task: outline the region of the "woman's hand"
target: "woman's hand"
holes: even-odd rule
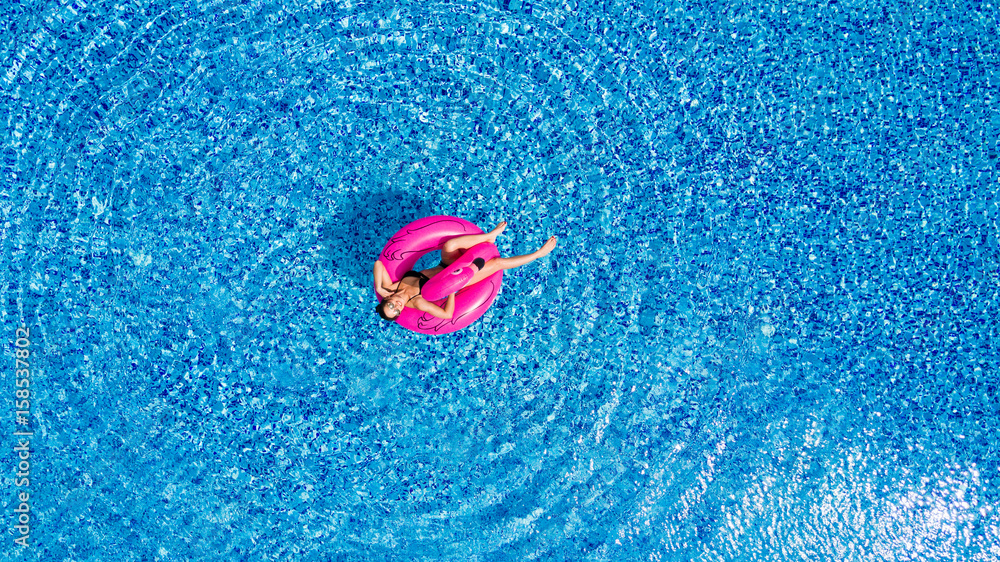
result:
[[[453,318],[455,306],[455,294],[453,293],[448,296],[444,310],[445,314],[445,318],[449,319]]]
[[[376,293],[384,298],[390,295],[397,287],[399,283],[389,283],[390,279],[388,274],[384,266],[381,261],[376,261],[373,267],[373,273]]]
[[[443,319],[452,319],[454,314],[455,302],[455,294],[450,294],[447,299],[444,308],[432,303],[421,297],[415,300],[415,308],[423,312],[430,314],[435,317]]]

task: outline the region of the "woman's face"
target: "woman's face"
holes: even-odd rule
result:
[[[397,293],[385,297],[383,309],[386,315],[392,318],[398,317],[404,307],[406,300],[401,294]]]

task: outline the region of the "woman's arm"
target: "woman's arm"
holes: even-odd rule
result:
[[[391,283],[390,278],[384,266],[380,261],[376,261],[373,268],[373,272],[376,290],[376,291],[381,297],[385,298],[398,288],[398,283]]]
[[[448,296],[444,309],[422,298],[417,299],[414,304],[416,309],[430,314],[438,318],[447,319],[453,318],[455,305],[455,295],[452,294]]]

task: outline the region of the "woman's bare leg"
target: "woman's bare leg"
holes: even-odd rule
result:
[[[456,237],[446,241],[441,251],[441,260],[444,265],[449,265],[458,259],[468,249],[477,244],[484,242],[488,242],[495,243],[496,238],[504,231],[507,225],[506,221],[501,221],[493,230],[487,233],[476,235],[468,235]]]
[[[553,235],[543,246],[534,252],[528,254],[510,257],[506,258],[500,257],[489,260],[480,271],[477,272],[467,285],[475,284],[499,271],[510,269],[522,266],[532,262],[551,253],[557,243],[557,238]]]

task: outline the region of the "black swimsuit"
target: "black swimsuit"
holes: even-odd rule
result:
[[[408,277],[416,277],[418,280],[418,286],[421,291],[423,287],[430,278],[418,271],[411,270],[404,273],[400,279],[400,281]]]

